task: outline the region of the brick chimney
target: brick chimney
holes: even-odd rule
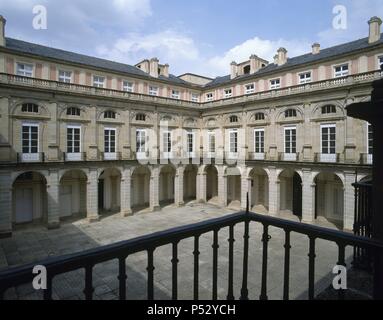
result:
[[[159,76],[159,62],[158,58],[152,58],[150,61],[149,74],[153,77],[158,78]]]
[[[287,61],[287,50],[284,48],[279,48],[277,52],[278,54],[278,66],[280,66],[284,65]]]
[[[277,54],[273,57],[274,61],[274,64],[278,65],[278,55]]]
[[[168,77],[169,77],[169,64],[165,64],[163,67],[163,76]]]
[[[374,16],[368,21],[369,27],[369,41],[368,39],[369,44],[370,44],[374,43],[380,40],[381,36],[381,30],[382,20],[378,17]]]
[[[6,19],[2,16],[0,14],[0,46],[5,46],[5,31]]]
[[[231,64],[231,79],[233,79],[237,77],[237,64],[234,60]]]
[[[318,43],[314,43],[312,46],[312,54],[315,55],[320,53],[320,44]]]

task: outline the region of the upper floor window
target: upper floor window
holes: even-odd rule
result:
[[[297,117],[297,111],[294,109],[289,109],[285,111],[285,118],[288,118]]]
[[[113,111],[107,111],[105,112],[104,113],[104,118],[107,119],[116,119],[116,113]]]
[[[238,117],[234,115],[235,116],[230,116],[230,120],[229,118],[230,122],[231,123],[237,123],[238,121]]]
[[[256,113],[255,115],[255,119],[256,121],[260,121],[265,120],[265,114],[263,113]]]
[[[133,92],[133,83],[128,81],[123,81],[123,91],[129,92]]]
[[[32,77],[33,75],[33,65],[31,64],[17,63],[17,75],[22,76],[28,77]]]
[[[255,84],[253,83],[251,84],[249,84],[245,85],[245,94],[251,94],[255,92]]]
[[[326,105],[321,108],[321,113],[324,114],[329,114],[336,113],[336,107],[333,105]]]
[[[224,98],[228,98],[232,97],[232,89],[225,89],[224,92]]]
[[[383,64],[383,55],[381,56],[379,56],[378,59],[378,66],[381,71]]]
[[[369,122],[367,125],[367,151],[369,155],[373,155],[373,129],[371,124]]]
[[[281,81],[278,77],[278,79],[274,79],[270,80],[270,89],[272,90],[277,89],[281,87]]]
[[[79,108],[73,107],[71,107],[67,109],[67,115],[72,116],[80,116],[80,114],[81,112]]]
[[[303,84],[308,83],[312,81],[312,77],[311,72],[303,72],[305,73],[300,73],[299,76],[299,84]]]
[[[191,101],[194,102],[199,102],[199,95],[195,93],[192,93],[191,96]]]
[[[39,109],[38,105],[31,103],[26,103],[22,105],[22,112],[34,113],[38,113],[39,111]]]
[[[159,96],[158,95],[159,90],[158,87],[153,86],[149,86],[149,95],[155,96]]]
[[[177,90],[172,90],[172,95],[170,96],[174,99],[180,99],[180,92]]]
[[[207,93],[206,96],[206,101],[211,102],[209,101],[213,101],[213,93]]]
[[[251,69],[250,65],[248,65],[243,68],[243,73],[246,74],[250,74],[251,70]]]
[[[348,76],[349,74],[349,68],[348,64],[344,64],[344,65],[335,66],[334,69],[334,77],[341,77]]]
[[[146,121],[146,115],[144,114],[137,114],[136,117],[136,121]]]
[[[105,81],[105,77],[98,76],[94,76],[93,79],[93,85],[96,87],[100,88],[104,88]]]
[[[72,78],[72,72],[68,71],[64,71],[60,70],[59,73],[59,79],[58,77],[59,82],[70,83]]]

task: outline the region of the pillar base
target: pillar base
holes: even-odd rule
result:
[[[60,227],[60,222],[58,221],[54,221],[56,222],[48,222],[47,227],[48,230],[52,230],[59,229]]]
[[[161,209],[161,207],[159,206],[155,206],[151,208],[152,213],[153,212],[160,211]]]
[[[128,209],[127,210],[121,211],[121,216],[124,217],[132,216],[133,214],[132,210]]]
[[[100,217],[98,216],[89,216],[91,217],[87,217],[88,222],[91,223],[99,222],[100,221]]]
[[[176,207],[181,207],[185,205],[185,202],[181,202],[177,204],[176,203]]]

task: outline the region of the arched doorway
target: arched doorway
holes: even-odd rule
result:
[[[268,213],[269,207],[269,181],[267,172],[263,169],[259,168],[253,168],[250,173],[251,184],[250,199],[250,206],[253,211],[257,213]]]
[[[13,183],[12,202],[13,215],[12,216],[12,223],[19,224],[29,223],[35,221],[42,221],[46,219],[47,215],[47,183],[45,178],[41,173],[35,172],[27,172],[18,176]]]
[[[175,183],[175,179],[176,171],[174,167],[170,165],[165,165],[167,166],[162,167],[160,172],[159,183],[159,198],[160,204],[165,205],[174,203],[175,200],[174,195],[175,186],[174,185]]]
[[[108,168],[102,172],[99,178],[98,189],[99,208],[101,213],[104,212],[119,212],[120,208],[121,208],[120,203],[121,172],[117,169],[113,168]]]
[[[343,183],[340,178],[336,175],[332,173],[321,173],[316,176],[314,181],[316,186],[315,195],[315,218],[319,220],[324,219],[334,224],[341,229],[343,229],[344,209],[344,187]]]
[[[280,184],[280,214],[290,214],[295,216],[301,219],[302,217],[302,180],[299,174],[293,170],[287,169],[282,172],[279,176]]]
[[[226,170],[227,182],[227,203],[228,207],[234,208],[236,209],[240,209],[241,205],[241,173],[239,169],[237,168],[227,168]]]
[[[187,165],[184,171],[183,187],[184,201],[185,203],[191,201],[196,200],[196,183],[198,170],[196,166],[194,165]]]
[[[81,217],[86,216],[86,208],[87,176],[83,171],[79,170],[71,170],[66,172],[61,178],[60,183],[60,193],[59,197],[60,207],[60,218],[64,218],[72,216],[76,216]]]
[[[148,208],[150,207],[150,181],[151,173],[148,167],[144,166],[138,166],[133,172],[131,180],[131,201],[132,209],[135,211]]]
[[[218,203],[218,172],[215,166],[210,165],[205,169],[206,175],[206,198],[207,202],[211,202]]]

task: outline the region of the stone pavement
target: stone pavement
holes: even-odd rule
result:
[[[232,213],[232,210],[219,208],[210,204],[199,204],[191,203],[181,208],[167,207],[158,212],[137,215],[125,218],[118,215],[106,216],[99,222],[90,224],[83,220],[64,223],[60,229],[48,231],[42,226],[23,228],[15,232],[12,238],[0,240],[0,270],[12,266],[39,261],[48,257],[83,251],[87,249],[120,241],[182,225],[194,223]],[[291,260],[290,299],[306,299],[308,284],[308,238],[298,234],[291,234]],[[284,232],[275,228],[270,228],[271,239],[269,243],[268,276],[268,299],[281,299],[283,292]],[[249,276],[248,286],[250,299],[258,299],[260,294],[262,262],[262,226],[256,223],[251,223],[250,228]],[[322,291],[332,283],[332,269],[336,263],[338,254],[336,245],[326,241],[318,240],[316,248],[317,255],[315,272],[316,294]],[[147,259],[146,253],[140,253],[127,257],[127,299],[146,299]],[[93,282],[95,290],[94,299],[118,299],[118,260],[97,265],[94,269]],[[170,299],[172,286],[171,259],[173,253],[170,245],[156,249],[154,257],[155,268],[155,299]],[[179,299],[193,299],[193,239],[188,239],[179,243]],[[78,270],[53,278],[53,299],[83,299],[84,279],[84,270]],[[200,237],[200,299],[211,299],[212,277],[212,232]],[[228,228],[221,230],[219,234],[218,293],[219,299],[225,299],[227,294],[228,272]],[[242,280],[243,224],[238,224],[235,229],[234,260],[234,289],[236,299],[239,298]],[[37,292],[28,284],[7,291],[5,299],[38,299],[42,296],[41,292]],[[351,257],[351,248],[347,249],[347,258]]]

